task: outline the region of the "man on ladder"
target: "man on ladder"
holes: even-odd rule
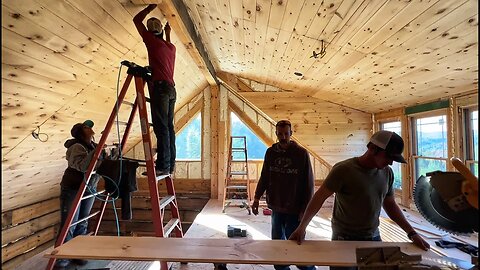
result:
[[[154,17],[147,19],[147,27],[142,23],[147,15],[156,8],[157,4],[150,4],[133,18],[134,23],[146,46],[148,52],[149,64],[152,71],[152,80],[148,85],[150,92],[150,102],[153,127],[157,140],[156,175],[165,175],[172,174],[174,171],[176,152],[175,143],[175,133],[173,124],[174,114],[174,108],[176,100],[176,93],[174,79],[174,70],[176,47],[171,43],[170,36],[171,28],[167,21],[164,30],[160,20]],[[162,38],[165,32],[165,40]]]

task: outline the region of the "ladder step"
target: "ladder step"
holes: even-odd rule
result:
[[[229,189],[245,189],[246,191],[247,187],[247,186],[234,185],[232,186],[227,186],[224,188]]]
[[[156,180],[157,182],[166,178],[170,177],[170,174],[166,175],[160,175],[156,176]]]
[[[230,175],[247,175],[247,172],[245,171],[234,171],[230,172]]]
[[[146,101],[147,102],[151,102],[151,99],[149,97],[145,97]]]
[[[164,237],[168,237],[169,235],[173,230],[179,223],[179,219],[177,218],[173,218],[165,225],[164,230]]]
[[[118,124],[121,125],[128,125],[128,122],[120,121],[118,121]]]
[[[102,211],[97,211],[92,214],[84,218],[79,220],[76,222],[71,224],[70,227],[74,226],[94,216],[95,216],[101,212]]]
[[[224,205],[234,206],[241,205],[246,205],[244,204],[248,205],[248,200],[246,199],[225,199],[225,201]]]
[[[97,192],[93,194],[90,194],[81,198],[81,200],[84,200],[103,193],[106,191],[104,190],[101,191]]]
[[[244,151],[247,149],[243,147],[234,147],[233,146],[232,151]]]
[[[127,101],[123,100],[125,101],[122,101],[122,104],[128,105],[133,107],[134,105],[134,103]]]
[[[159,205],[160,203],[160,209],[164,209],[167,205],[175,199],[175,196],[173,195],[168,195],[170,196],[166,196],[161,199]]]

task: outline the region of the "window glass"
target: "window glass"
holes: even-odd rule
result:
[[[246,136],[247,151],[248,159],[259,159],[263,161],[267,147],[238,117],[234,112],[231,112],[231,136]],[[243,140],[235,139],[233,142],[233,148],[239,147],[243,147]],[[234,160],[242,160],[246,157],[241,153],[233,153]]]
[[[391,167],[394,173],[394,180],[393,187],[396,189],[401,189],[402,183],[402,179],[400,163],[394,161]],[[382,123],[380,128],[383,130],[393,131],[394,132],[401,136],[401,122],[399,121],[396,121],[392,122],[388,122]]]
[[[444,115],[431,117],[422,118],[416,119],[416,128],[417,150],[417,155],[420,156],[432,157],[441,158],[447,158],[447,133],[446,116]]]
[[[176,136],[176,159],[181,160],[201,160],[201,112]]]

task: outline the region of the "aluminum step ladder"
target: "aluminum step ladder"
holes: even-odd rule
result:
[[[251,198],[249,187],[250,183],[248,165],[247,145],[246,136],[231,136],[230,139],[228,160],[227,167],[227,173],[225,181],[223,196],[222,211],[224,214],[227,208],[233,206],[238,206],[243,207],[247,210],[249,215],[251,214],[250,204]]]

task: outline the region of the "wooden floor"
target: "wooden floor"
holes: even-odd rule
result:
[[[258,216],[248,215],[247,210],[237,207],[229,207],[224,215],[221,210],[221,201],[215,200],[210,200],[202,211],[197,217],[192,225],[185,235],[186,238],[227,238],[227,225],[242,225],[247,231],[247,237],[258,240],[266,239],[270,239],[270,216],[264,216],[261,212]],[[443,249],[436,247],[434,242],[442,238],[453,241],[461,241],[478,246],[478,234],[467,237],[452,236],[435,228],[421,217],[419,214],[409,210],[405,210],[404,213],[411,223],[426,239],[432,245],[432,250],[441,255],[447,256],[468,261],[470,261],[470,256],[456,249]],[[332,199],[330,198],[319,213],[308,226],[306,238],[311,239],[326,240],[330,239],[331,233],[330,219],[332,210]],[[69,269],[87,269],[100,268],[104,267],[113,270],[135,269],[136,270],[150,270],[159,269],[159,262],[151,262],[112,261],[91,261],[86,265],[81,267],[77,266],[70,267]],[[403,231],[382,213],[380,229],[383,241],[390,242],[409,242]],[[47,260],[41,256],[49,251],[47,251],[28,260],[17,269],[44,269],[46,265]],[[180,270],[185,270],[196,269],[202,270],[213,269],[213,264],[206,264],[192,263],[186,264],[174,263],[171,269]],[[242,270],[253,269],[274,269],[269,265],[228,265],[228,269],[238,269]],[[327,267],[318,267],[318,269],[327,269]]]

